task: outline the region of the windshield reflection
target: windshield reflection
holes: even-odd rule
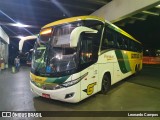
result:
[[[35,48],[35,52],[33,52],[33,62],[32,69],[33,69],[41,74],[46,74],[44,73],[51,74],[55,74],[63,72],[69,72],[69,71],[74,69],[77,68],[77,63],[78,59],[77,52],[77,48],[71,48],[70,45],[70,37],[71,33],[76,27],[81,26],[81,22],[73,22],[75,23],[66,24],[58,26],[56,26],[52,28],[52,32],[48,32],[48,29],[42,30],[40,35],[37,40]],[[48,34],[45,34],[46,33]]]
[[[76,59],[77,55],[76,50],[75,48],[60,48],[56,47],[58,48],[51,48],[50,52],[49,53],[49,64],[50,62],[49,66],[51,67],[51,71],[49,72],[60,72],[70,70],[74,68],[76,68],[77,64],[76,66]]]

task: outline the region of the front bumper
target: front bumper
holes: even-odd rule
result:
[[[49,94],[51,99],[58,100],[66,102],[75,103],[79,102],[81,100],[80,97],[80,83],[78,83],[72,86],[66,88],[62,88],[54,90],[45,90],[36,86],[30,81],[30,84],[32,92],[40,96],[42,96],[42,94]],[[66,98],[66,94],[67,95],[72,93],[74,93],[72,97]]]

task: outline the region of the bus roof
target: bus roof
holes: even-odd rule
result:
[[[133,40],[141,44],[142,43],[137,40],[132,36],[117,26],[106,20],[105,21],[108,25],[109,23],[110,28],[113,29],[118,32]]]
[[[60,20],[50,23],[42,27],[43,28],[41,29],[46,28],[53,26],[58,25],[65,23],[74,22],[74,21],[87,20],[92,20],[90,19],[98,20],[104,22],[105,22],[105,20],[101,18],[94,16],[80,16],[76,17],[73,17]]]
[[[53,22],[50,23],[42,27],[42,29],[50,27],[57,25],[58,25],[71,22],[83,20],[93,20],[91,19],[96,20],[98,20],[104,23],[110,24],[108,25],[112,28],[110,29],[113,29],[118,32],[122,34],[135,41],[141,44],[141,42],[140,42],[133,37],[129,34],[120,28],[116,26],[108,21],[102,18],[95,16],[80,16],[76,17],[73,17],[60,20]]]

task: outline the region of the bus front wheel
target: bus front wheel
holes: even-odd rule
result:
[[[102,82],[101,93],[103,94],[107,94],[108,90],[109,91],[111,84],[110,75],[109,74],[105,74],[103,77]]]

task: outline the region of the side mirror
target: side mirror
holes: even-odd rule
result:
[[[70,47],[77,47],[77,44],[81,33],[97,33],[98,31],[87,27],[81,26],[76,28],[71,32],[70,39]]]

